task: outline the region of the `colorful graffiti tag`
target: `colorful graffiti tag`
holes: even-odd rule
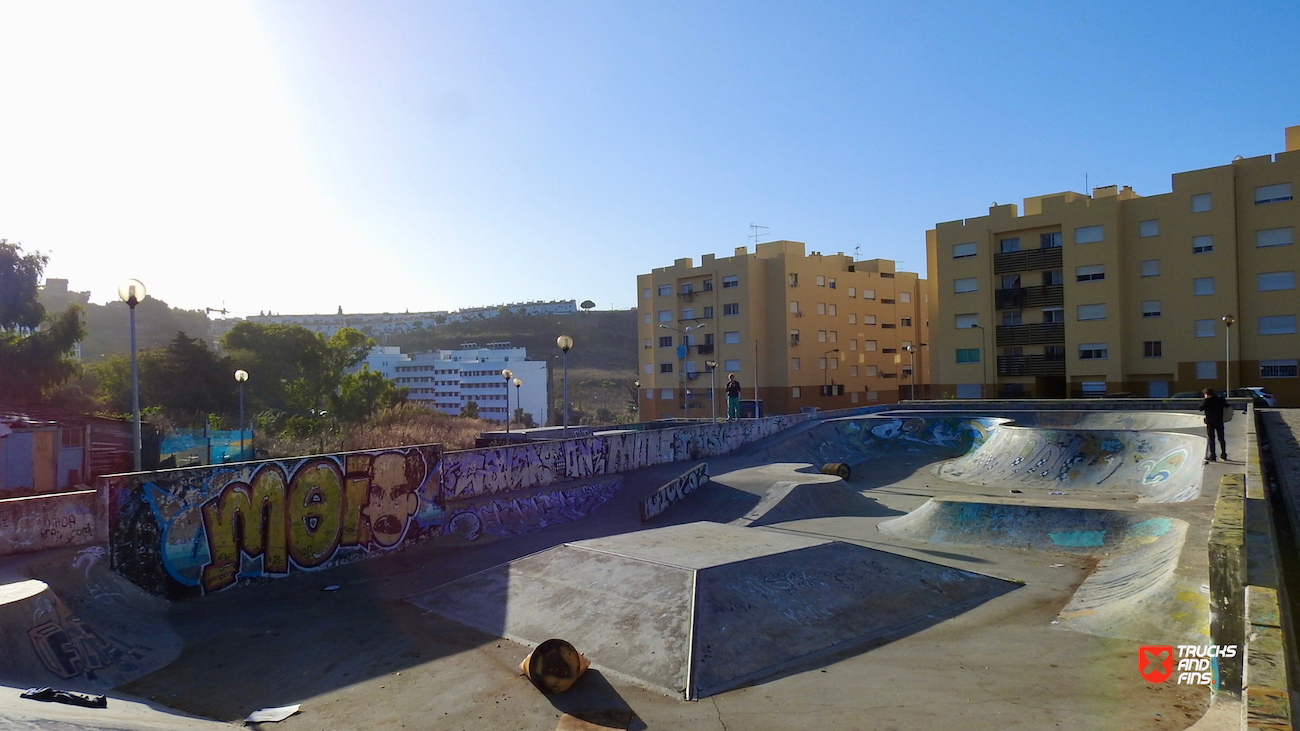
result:
[[[79,677],[94,681],[98,679],[97,672],[116,665],[130,670],[141,656],[133,651],[120,649],[102,637],[75,615],[56,597],[41,596],[35,615],[36,624],[27,631],[36,657],[48,671],[64,679]]]
[[[640,510],[641,521],[644,522],[664,512],[672,505],[693,492],[709,480],[707,463],[701,463],[657,490],[656,492],[641,503]]]

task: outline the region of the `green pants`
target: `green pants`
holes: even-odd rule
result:
[[[736,420],[740,418],[740,400],[739,396],[727,396],[727,420]]]

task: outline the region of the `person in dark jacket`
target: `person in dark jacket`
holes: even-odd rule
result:
[[[1205,397],[1198,409],[1204,412],[1207,438],[1207,454],[1205,458],[1207,462],[1217,461],[1215,446],[1216,434],[1219,447],[1219,453],[1225,461],[1229,461],[1226,452],[1224,412],[1231,407],[1223,397],[1216,395],[1212,388],[1206,387],[1203,392]]]
[[[728,414],[727,421],[734,421],[740,419],[740,407],[741,385],[734,374],[731,374],[726,385],[727,405]]]

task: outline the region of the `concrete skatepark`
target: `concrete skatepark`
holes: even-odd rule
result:
[[[1198,414],[1150,411],[906,409],[795,423],[718,454],[665,462],[619,471],[620,484],[571,518],[472,542],[433,539],[376,560],[349,560],[170,602],[114,571],[104,548],[66,549],[5,558],[6,593],[0,603],[7,638],[0,682],[10,686],[50,685],[126,695],[146,705],[120,705],[136,715],[92,728],[184,728],[221,723],[172,716],[173,710],[230,723],[259,708],[302,702],[304,712],[278,725],[287,728],[791,728],[933,728],[958,722],[973,728],[1238,728],[1242,712],[1228,700],[1211,708],[1206,686],[1146,683],[1136,672],[1139,645],[1210,644],[1212,598],[1208,547],[1221,477],[1246,470],[1244,462],[1203,464],[1204,432]],[[554,635],[571,641],[591,659],[593,670],[566,696],[543,697],[513,669],[530,647]],[[14,698],[0,695],[0,719],[35,725],[50,708]],[[704,462],[708,477],[677,488],[645,523],[643,503]],[[1246,418],[1228,424],[1229,454],[1242,461],[1250,441]],[[827,461],[851,465],[848,480],[817,471]],[[568,484],[553,477],[535,489],[554,495]],[[78,708],[68,724],[96,722],[92,711]],[[445,535],[462,530],[449,504]],[[60,631],[75,639],[37,642]]]

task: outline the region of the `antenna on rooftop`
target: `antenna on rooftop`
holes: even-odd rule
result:
[[[759,242],[759,238],[766,235],[765,232],[770,227],[753,224],[748,225],[752,233],[747,237],[753,240],[756,246]],[[761,228],[763,231],[759,232]]]
[[[859,253],[860,255],[860,245],[854,247],[854,258],[853,256],[854,261],[858,261],[860,258]]]

